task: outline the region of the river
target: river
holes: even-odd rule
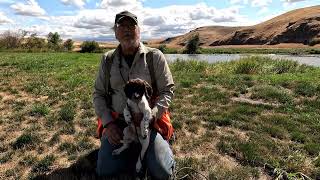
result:
[[[253,55],[249,54],[165,54],[166,59],[170,62],[172,62],[176,60],[176,59],[187,60],[191,60],[191,59],[195,60],[206,61],[210,63],[222,62],[238,60],[243,57],[250,56],[257,56],[257,55],[258,54]],[[296,61],[300,63],[301,64],[305,64],[313,66],[320,67],[320,55],[288,55],[268,54],[260,54],[259,56],[265,56],[270,57],[274,59],[284,59]]]

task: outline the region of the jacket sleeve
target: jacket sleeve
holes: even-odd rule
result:
[[[108,96],[108,93],[106,87],[106,59],[107,55],[106,54],[102,56],[102,57],[98,73],[96,77],[95,83],[94,85],[93,100],[94,108],[97,116],[102,119],[102,124],[105,125],[113,121],[113,119],[111,115],[111,106],[110,108],[107,102],[111,102],[110,96]]]
[[[153,115],[158,119],[159,119],[164,111],[169,108],[169,106],[171,103],[174,93],[174,84],[173,80],[172,75],[167,62],[163,53],[159,50],[156,50],[153,56],[154,64],[155,77],[159,93],[159,99],[156,103],[155,107],[152,110]]]

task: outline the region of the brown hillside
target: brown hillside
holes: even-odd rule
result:
[[[320,6],[314,6],[305,8],[294,10],[281,15],[262,23],[253,26],[241,27],[229,27],[219,26],[201,27],[191,31],[187,34],[171,38],[169,38],[162,42],[172,46],[177,45],[184,46],[190,37],[196,33],[199,33],[200,39],[200,44],[206,46],[235,45],[256,45],[271,44],[271,45],[283,43],[298,43],[309,44],[311,41],[320,40]]]

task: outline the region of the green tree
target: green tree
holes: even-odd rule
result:
[[[99,52],[100,50],[99,44],[95,41],[84,41],[81,45],[81,51],[79,51],[83,53],[88,52],[90,53],[95,52]]]
[[[186,45],[186,48],[185,52],[189,54],[193,54],[197,53],[197,51],[199,48],[200,40],[198,32],[197,34],[193,35],[188,41]]]
[[[70,51],[74,48],[73,43],[74,45],[74,41],[71,39],[67,39],[63,44],[64,49]]]
[[[165,44],[161,44],[158,49],[163,53],[166,53],[167,49],[166,45]]]
[[[49,48],[54,48],[52,49],[58,50],[60,48],[62,41],[62,39],[61,39],[59,34],[57,32],[53,33],[51,32],[47,35],[47,39]]]

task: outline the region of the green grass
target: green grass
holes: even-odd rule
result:
[[[177,169],[188,166],[203,173],[212,179],[255,179],[261,175],[260,171],[265,163],[293,174],[301,171],[315,179],[320,176],[319,166],[320,112],[320,69],[304,65],[300,65],[295,62],[274,60],[264,57],[253,56],[236,61],[211,64],[194,60],[190,61],[184,61],[178,60],[170,65],[175,83],[175,94],[173,103],[170,108],[177,138],[173,146],[177,162]],[[101,54],[55,53],[6,53],[2,52],[0,60],[0,73],[5,75],[0,77],[1,91],[14,97],[4,101],[5,95],[0,97],[0,101],[3,105],[1,112],[5,115],[0,118],[0,124],[3,131],[0,135],[1,164],[7,165],[13,161],[19,162],[19,166],[23,166],[23,171],[30,171],[30,175],[47,172],[67,158],[68,164],[73,163],[79,156],[84,155],[95,148],[98,141],[93,141],[96,125],[96,121],[92,101],[92,89]],[[225,161],[218,161],[222,157],[230,157],[237,165],[230,169],[224,166]],[[42,158],[30,155],[31,152],[41,153],[50,152],[49,156]],[[182,174],[191,173],[195,179],[200,176],[190,170],[186,170]],[[7,171],[8,176],[13,177],[16,171]],[[11,132],[18,132],[13,136]],[[21,76],[23,80],[16,78]]]
[[[50,155],[46,156],[38,162],[32,167],[32,172],[35,173],[41,173],[46,172],[50,170],[50,166],[52,165],[55,160],[56,159],[54,155]]]
[[[13,144],[12,145],[13,148],[15,149],[28,148],[32,148],[36,147],[37,144],[40,143],[40,139],[38,135],[34,133],[25,133],[23,134],[17,138]]]
[[[49,111],[50,113],[49,107],[44,104],[34,104],[32,107],[31,112],[30,110],[30,115],[33,116],[44,116],[48,115]]]

